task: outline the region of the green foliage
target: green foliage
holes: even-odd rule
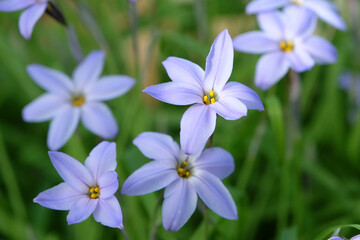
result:
[[[155,207],[162,196],[162,191],[144,196],[130,197],[117,194],[123,210],[126,233],[105,227],[95,222],[92,217],[82,223],[70,226],[66,223],[66,212],[49,210],[33,203],[32,199],[40,192],[62,181],[51,164],[47,155],[46,138],[48,123],[26,123],[22,121],[21,112],[24,106],[43,92],[27,75],[26,66],[32,63],[38,63],[61,70],[70,75],[77,64],[69,48],[65,29],[48,16],[44,16],[35,27],[32,39],[28,42],[20,36],[17,26],[19,13],[6,13],[0,12],[0,232],[0,239],[35,239],[46,240],[69,239],[123,239],[125,233],[132,239],[146,239],[155,235],[157,239],[236,239],[325,240],[339,227],[344,228],[342,232],[347,238],[359,233],[360,225],[347,225],[360,222],[360,158],[360,113],[355,113],[355,121],[350,122],[347,117],[349,112],[354,110],[348,102],[348,95],[338,88],[338,77],[346,69],[360,71],[357,59],[360,50],[350,24],[348,33],[340,32],[321,24],[318,31],[338,48],[339,60],[336,64],[316,67],[310,71],[301,75],[300,137],[294,143],[294,154],[287,156],[286,151],[289,144],[287,123],[287,79],[282,80],[268,92],[262,92],[254,87],[253,81],[257,56],[236,52],[233,73],[230,80],[244,83],[258,92],[265,106],[265,112],[249,111],[248,116],[236,121],[228,121],[218,118],[214,138],[214,146],[220,146],[232,153],[236,162],[236,171],[225,181],[236,202],[240,218],[236,221],[222,219],[201,205],[186,225],[178,233],[166,232],[161,225],[161,210]],[[171,56],[183,57],[204,66],[206,57],[215,36],[226,27],[233,37],[241,33],[255,28],[255,16],[246,16],[244,12],[246,1],[233,1],[215,0],[207,1],[205,23],[197,22],[194,0],[138,0],[139,19],[138,24],[139,59],[134,55],[129,7],[126,1],[109,0],[105,1],[86,0],[58,1],[66,18],[75,28],[84,53],[101,48],[107,52],[106,64],[104,74],[125,74],[137,78],[137,84],[128,94],[109,102],[120,127],[119,135],[116,139],[118,167],[120,186],[131,173],[148,161],[132,144],[132,140],[142,131],[157,131],[172,135],[175,139],[179,139],[179,122],[186,107],[173,106],[155,100],[141,92],[143,87],[170,80],[160,62]],[[101,140],[81,127],[62,150],[83,162],[89,151]],[[347,1],[336,1],[341,5],[342,15],[348,16]],[[197,25],[205,24],[208,28],[199,32]],[[90,14],[95,22],[88,19],[86,14]]]

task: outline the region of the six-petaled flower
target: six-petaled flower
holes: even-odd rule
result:
[[[143,132],[133,142],[146,157],[155,160],[146,164],[132,174],[123,184],[122,193],[131,196],[146,194],[160,189],[165,188],[162,212],[163,225],[166,230],[177,231],[185,224],[196,209],[197,199],[197,194],[207,206],[216,213],[221,216],[228,219],[237,219],[237,208],[229,192],[220,179],[226,178],[234,171],[234,161],[232,155],[223,149],[217,147],[209,148],[204,151],[194,155],[188,155],[183,152],[175,141],[170,136],[163,134],[151,132]]]
[[[39,97],[23,109],[23,119],[28,122],[40,122],[52,119],[49,130],[47,142],[48,146],[51,150],[56,150],[62,147],[72,135],[76,128],[80,120],[88,130],[105,139],[111,138],[115,138],[118,132],[118,127],[110,109],[102,101],[113,99],[125,93],[130,90],[136,81],[128,76],[119,75],[115,75],[100,77],[103,68],[105,55],[103,51],[92,51],[73,72],[73,81],[66,75],[58,71],[36,64],[30,65],[27,69],[29,74],[36,83],[48,92]]]
[[[185,105],[194,104],[184,114],[181,120],[181,144],[186,154],[194,154],[201,150],[214,131],[216,124],[216,120],[217,114],[228,120],[235,120],[247,115],[247,110],[250,109],[264,110],[263,105],[258,95],[252,90],[246,86],[237,82],[227,82],[232,72],[234,52],[232,41],[228,31],[226,29],[218,35],[213,44],[206,60],[206,66],[205,71],[197,65],[187,60],[170,56],[163,64],[172,82],[164,83],[147,87],[144,91],[155,98],[168,103],[178,105]]]
[[[118,177],[115,169],[117,164],[116,159],[116,148],[115,143],[103,141],[93,149],[85,161],[85,166],[70,156],[63,153],[50,151],[49,156],[52,163],[64,182],[40,193],[33,201],[45,207],[57,210],[70,210],[67,219],[68,223],[72,224],[85,221],[92,213],[96,221],[104,225],[115,228],[123,229],[122,216],[122,212],[118,201],[114,195],[118,188]]]
[[[305,10],[316,14],[320,18],[324,21],[343,31],[346,30],[346,24],[340,14],[338,9],[336,5],[330,1],[326,0],[254,0],[248,4],[246,10],[247,14],[262,13],[274,10],[278,8],[290,6],[294,7],[299,10]]]
[[[291,6],[286,8],[283,13],[278,11],[265,13],[258,15],[258,23],[262,31],[254,31],[242,34],[234,38],[234,46],[235,50],[248,53],[264,54],[259,60],[256,67],[255,80],[255,85],[261,89],[266,90],[278,82],[283,77],[284,77],[290,68],[297,72],[302,72],[311,69],[315,63],[322,64],[334,63],[337,59],[337,50],[330,42],[318,36],[312,36],[316,26],[316,18],[311,12],[304,10],[300,11]]]

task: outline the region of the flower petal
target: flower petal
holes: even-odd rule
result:
[[[223,184],[220,179],[209,172],[205,171],[196,171],[196,173],[189,180],[189,181],[199,196],[206,205],[213,211],[217,214],[225,218],[233,220],[237,219],[237,209],[234,201],[232,197],[227,189]]]
[[[275,53],[270,53],[262,56],[259,60],[256,67],[255,81],[255,85],[262,90],[266,90],[278,82],[281,78],[285,76],[289,69],[289,64],[283,52],[273,52]]]
[[[25,106],[22,112],[22,116],[25,122],[40,122],[47,121],[54,117],[61,108],[65,105],[66,105],[66,100],[56,95],[47,93],[42,95],[33,101],[29,104]]]
[[[109,227],[122,229],[123,227],[123,220],[121,208],[119,203],[115,196],[105,199],[100,199],[96,208],[93,213],[93,215],[96,221],[101,223],[101,224]]]
[[[197,169],[204,170],[205,170],[213,174],[217,177],[221,179],[228,177],[234,170],[234,161],[233,157],[230,153],[223,149],[218,147],[212,147],[214,148],[209,148],[203,151],[202,153],[192,166]]]
[[[203,84],[205,73],[203,69],[201,67],[194,63],[185,59],[174,57],[169,57],[164,61],[162,62],[170,78],[173,82],[186,83],[192,84],[197,86],[201,88]]]
[[[297,72],[301,72],[306,71],[310,69],[315,65],[315,61],[314,60],[310,55],[310,54],[306,52],[303,48],[299,48],[299,46],[295,51],[286,54],[286,56],[290,63],[290,67]]]
[[[285,37],[286,39],[303,38],[305,39],[311,36],[314,32],[317,26],[317,18],[313,11],[310,10],[301,6],[289,5],[284,10],[284,14],[286,19],[285,23],[287,32]]]
[[[140,134],[133,140],[133,144],[138,147],[142,154],[148,158],[156,160],[166,160],[171,162],[175,162],[180,155],[179,145],[168,135],[160,133],[152,132],[144,132]]]
[[[116,172],[114,171],[110,171],[100,176],[98,182],[100,189],[100,197],[101,199],[105,199],[110,197],[113,195],[114,195],[118,188],[118,176]]]
[[[39,204],[44,207],[56,210],[69,210],[73,204],[81,198],[86,197],[88,197],[87,196],[75,190],[66,183],[64,182],[42,192],[36,197],[34,198],[34,202]]]
[[[88,54],[84,60],[80,63],[73,73],[73,78],[75,82],[75,87],[77,91],[87,90],[86,89],[86,88],[91,86],[91,84],[98,80],[103,69],[105,61],[105,54],[103,51],[99,50],[95,50]]]
[[[303,44],[304,49],[309,52],[314,59],[315,59],[316,63],[321,64],[328,64],[335,63],[337,60],[337,51],[335,47],[328,41],[318,36],[313,36],[307,41]]]
[[[36,3],[36,0],[3,0],[5,1],[0,1],[0,11],[4,12],[8,12],[20,10],[29,6]]]
[[[166,231],[178,231],[188,220],[196,209],[197,200],[197,196],[195,191],[186,179],[180,178],[166,188],[164,194],[164,201],[162,207],[162,213],[163,225]]]
[[[170,104],[179,105],[187,105],[197,103],[202,103],[203,99],[203,90],[199,87],[195,85],[186,82],[182,83],[178,82],[169,82],[160,84],[150,86],[144,89],[143,92],[147,93],[153,97],[159,100]]]
[[[340,30],[345,31],[347,27],[346,28],[346,24],[344,20],[341,16],[337,7],[335,4],[328,1],[322,0],[319,0],[315,1],[304,1],[304,7],[306,7],[310,9],[315,12],[318,16],[320,18],[331,25]]]
[[[169,162],[161,161],[153,161],[146,164],[137,170],[127,178],[122,187],[121,193],[130,196],[142,195],[159,190],[167,186],[172,182],[179,177],[175,169],[176,162],[169,164]]]
[[[56,170],[63,180],[71,187],[81,193],[87,194],[89,190],[89,186],[94,185],[94,180],[87,168],[78,161],[65,153],[53,151],[49,151],[49,156],[52,163]]]
[[[53,93],[58,95],[70,97],[70,93],[73,89],[73,84],[67,75],[61,72],[38,64],[32,64],[27,67],[27,71],[30,76],[34,81],[35,83],[48,92]]]
[[[216,92],[220,92],[232,73],[234,56],[234,50],[232,40],[229,34],[227,28],[216,37],[213,43],[208,56],[207,55],[205,73],[204,90],[209,93],[212,89]]]
[[[248,14],[252,14],[274,10],[278,8],[284,7],[285,5],[289,4],[290,1],[288,0],[253,0],[247,5],[246,9],[246,13]]]
[[[251,32],[246,33],[236,36],[233,41],[234,47],[234,49],[237,51],[249,53],[261,54],[264,53],[277,50],[279,47],[278,43],[273,39],[269,38],[265,33],[258,31],[253,31]]]
[[[183,114],[180,125],[181,129],[180,134],[181,147],[184,153],[191,155],[199,153],[203,148],[209,138],[215,129],[216,123],[216,112],[209,107],[205,105],[201,104],[197,104],[192,106]]]
[[[99,199],[91,199],[87,197],[88,198],[82,198],[77,201],[70,209],[69,213],[67,216],[68,225],[81,222],[87,219],[93,212],[97,206],[98,204]]]
[[[135,83],[134,79],[128,76],[122,75],[112,75],[114,76],[109,76],[101,77],[98,81],[91,85],[86,93],[88,100],[93,101],[104,101],[119,97],[127,92],[133,87]]]
[[[352,237],[350,240],[360,240],[360,235],[355,235],[357,236]]]
[[[248,109],[253,109],[261,111],[265,110],[264,109],[264,107],[260,98],[256,92],[243,84],[236,82],[228,82],[225,86],[223,90],[220,95],[220,97],[227,97],[227,96],[236,98],[238,99],[245,104]]]
[[[258,23],[261,29],[270,37],[271,37],[276,40],[282,40],[284,36],[285,23],[283,17],[282,13],[281,13],[277,11],[272,11],[274,12],[266,12],[258,14],[257,17]]]
[[[116,144],[112,142],[103,141],[97,145],[90,153],[86,160],[85,161],[85,165],[87,168],[92,174],[95,180],[97,180],[104,174],[110,171],[114,171],[116,167],[117,164],[116,159]]]
[[[244,103],[233,97],[228,96],[226,97],[221,97],[214,103],[209,106],[218,114],[227,120],[235,120],[247,115],[247,109]]]
[[[47,5],[47,2],[40,2],[33,5],[24,11],[20,16],[19,23],[19,27],[21,35],[26,39],[30,39],[32,34],[33,29],[36,23],[44,13],[46,9]]]
[[[87,129],[92,132],[96,135],[101,137],[105,139],[112,139],[116,137],[118,133],[118,126],[116,121],[111,111],[108,106],[100,102],[89,102],[84,105],[81,109],[81,116],[82,122]]]
[[[76,129],[80,118],[80,109],[76,108],[69,105],[69,106],[62,107],[51,122],[50,125],[47,138],[47,144],[50,150],[56,150],[61,148],[69,139],[72,135]]]

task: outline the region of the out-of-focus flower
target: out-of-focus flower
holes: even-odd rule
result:
[[[52,163],[64,182],[41,193],[34,199],[34,202],[51,209],[60,210],[70,210],[67,218],[68,224],[72,224],[82,222],[92,214],[97,222],[110,227],[123,229],[122,218],[122,212],[118,201],[114,195],[118,188],[118,177],[115,169],[117,164],[116,159],[116,147],[115,143],[103,141],[93,149],[85,161],[85,166],[70,156],[60,152],[48,152]]]
[[[342,74],[339,79],[339,84],[340,88],[348,92],[354,101],[353,101],[357,107],[360,107],[360,74],[358,73],[353,73],[349,71],[347,71]]]
[[[360,235],[355,235],[357,236],[352,237],[350,240],[360,240]]]
[[[259,60],[256,67],[255,83],[260,89],[265,90],[277,83],[283,77],[284,77],[290,68],[297,72],[302,72],[311,69],[315,63],[322,64],[334,63],[337,59],[337,50],[330,42],[318,36],[312,36],[316,26],[316,17],[310,12],[305,10],[299,11],[291,6],[284,9],[284,13],[279,11],[264,13],[258,15],[258,23],[262,31],[255,31],[242,34],[234,38],[234,46],[235,50],[242,52],[258,54],[264,54]]]
[[[8,12],[21,10],[22,9],[27,8],[20,16],[19,23],[19,27],[21,35],[26,39],[30,39],[32,34],[33,29],[36,23],[44,13],[47,7],[48,0],[4,0],[0,2],[0,11]]]
[[[344,238],[337,236],[333,237],[332,237],[327,240],[344,240]]]
[[[197,194],[207,206],[216,213],[221,216],[228,219],[237,219],[237,211],[236,206],[229,192],[220,180],[230,175],[234,169],[234,161],[232,155],[221,148],[213,147],[206,150],[196,155],[188,155],[184,154],[177,144],[170,136],[163,134],[151,132],[143,132],[133,142],[146,157],[155,160],[146,164],[132,174],[123,184],[122,193],[131,196],[147,194],[156,191],[165,187],[164,200],[162,207],[162,211],[163,225],[166,230],[177,231],[185,224],[196,209]]]
[[[184,114],[181,120],[181,144],[186,154],[193,154],[201,151],[208,139],[214,131],[216,124],[216,113],[228,120],[235,120],[247,115],[247,110],[250,109],[264,110],[263,105],[258,95],[252,90],[244,85],[237,82],[227,82],[232,72],[234,51],[231,37],[226,29],[218,35],[213,44],[206,60],[206,66],[205,71],[197,65],[187,60],[170,56],[163,64],[172,82],[164,83],[147,87],[144,91],[155,98],[168,103],[178,105],[185,105],[194,104]]]
[[[116,75],[100,77],[103,67],[105,59],[105,55],[103,51],[92,51],[80,64],[73,73],[74,82],[66,75],[61,72],[36,64],[28,66],[27,70],[32,79],[41,87],[48,92],[44,94],[26,106],[23,110],[23,119],[28,122],[41,122],[51,120],[47,141],[48,147],[52,150],[56,150],[62,147],[68,140],[76,129],[80,119],[86,128],[95,134],[103,138],[115,138],[118,132],[118,127],[110,109],[102,101],[113,99],[127,92],[134,85],[135,80],[127,76],[120,75]]]
[[[341,16],[337,7],[335,4],[327,0],[254,0],[247,5],[246,11],[248,14],[261,13],[277,9],[278,8],[289,6],[293,6],[299,9],[305,9],[314,13],[320,18],[324,21],[341,30],[346,30],[346,24]]]

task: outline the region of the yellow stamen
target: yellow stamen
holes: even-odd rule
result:
[[[280,49],[285,52],[288,53],[293,51],[294,47],[294,43],[291,41],[281,41],[280,44]]]
[[[303,0],[291,0],[291,3],[295,4],[295,5],[299,6],[303,5]]]
[[[72,97],[72,102],[71,100],[72,105],[77,106],[78,106],[78,107],[83,105],[85,103],[85,99],[84,95],[80,94],[74,94]]]
[[[212,92],[211,90],[209,94],[211,98],[212,97],[213,98],[215,93],[214,93],[213,89]]]
[[[188,178],[190,175],[190,170],[191,168],[189,166],[187,161],[184,161],[178,165],[176,169],[179,176],[180,177],[184,178]]]
[[[188,162],[186,161],[183,162],[184,165],[188,165]]]
[[[89,194],[91,199],[95,199],[99,198],[100,194],[100,189],[97,187],[90,187],[89,190]]]
[[[207,105],[212,104],[216,102],[215,96],[215,93],[212,89],[207,96],[206,94],[203,98],[204,105],[205,104]]]

